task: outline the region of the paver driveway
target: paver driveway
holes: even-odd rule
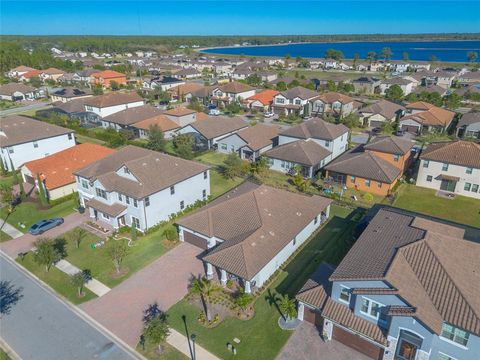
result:
[[[104,295],[81,305],[82,309],[132,347],[136,346],[142,331],[142,320],[143,312],[149,304],[157,302],[160,309],[165,311],[181,299],[187,294],[190,276],[204,273],[203,264],[197,257],[203,250],[187,243],[180,244],[146,267],[139,271]]]
[[[370,358],[343,344],[334,340],[325,343],[320,336],[318,330],[314,325],[307,322],[302,322],[289,339],[287,343],[275,360],[371,360]]]

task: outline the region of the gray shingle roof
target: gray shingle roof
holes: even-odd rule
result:
[[[215,117],[210,117],[204,120],[195,122],[186,126],[191,126],[207,139],[212,139],[246,127],[248,127],[248,125],[244,120],[239,117],[230,117],[219,116]]]
[[[291,89],[284,91],[280,92],[281,95],[288,99],[293,99],[297,97],[306,100],[313,98],[319,95],[317,92],[303,87],[302,86],[298,86]]]
[[[380,136],[375,138],[370,142],[368,144],[364,145],[364,149],[369,150],[377,151],[385,153],[394,154],[399,154],[404,155],[410,152],[415,143],[410,140],[395,136]]]
[[[268,157],[287,161],[310,166],[318,165],[323,160],[331,154],[331,152],[317,143],[313,140],[299,140],[292,142],[275,147],[263,154]]]
[[[313,118],[302,123],[296,126],[290,128],[282,132],[281,135],[299,138],[300,139],[304,139],[313,138],[325,140],[333,140],[344,134],[348,133],[349,129],[342,124],[335,124],[329,123],[320,118]]]
[[[150,105],[141,106],[130,108],[120,111],[108,116],[104,117],[103,120],[113,123],[121,125],[131,125],[141,121],[155,117],[161,115],[162,111]]]

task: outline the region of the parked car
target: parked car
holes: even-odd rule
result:
[[[398,130],[397,130],[395,134],[395,135],[400,137],[405,135],[406,131],[402,129]]]
[[[208,114],[211,116],[217,116],[221,114],[219,110],[217,109],[211,109]]]
[[[274,116],[275,114],[272,112],[265,112],[264,117],[266,118],[270,118]]]
[[[44,233],[44,232],[60,225],[64,223],[64,219],[62,218],[51,218],[53,219],[42,220],[34,224],[29,228],[28,232],[33,235],[40,235]]]

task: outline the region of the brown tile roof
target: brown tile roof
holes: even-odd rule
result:
[[[280,92],[281,95],[288,99],[300,98],[301,99],[306,100],[314,98],[318,96],[317,92],[306,88],[301,86],[299,86]]]
[[[91,200],[86,201],[86,207],[90,207],[108,215],[115,217],[122,213],[125,209],[126,211],[127,206],[124,205],[119,203],[115,203],[111,205],[107,204],[104,203],[95,199],[91,199]]]
[[[455,113],[446,109],[440,108],[428,103],[420,101],[420,102],[411,103],[405,107],[408,109],[423,110],[423,111],[408,115],[402,118],[401,121],[411,119],[416,121],[423,125],[434,126],[448,126],[452,121],[455,115]]]
[[[398,290],[397,289],[387,288],[354,288],[351,293],[355,295],[379,295],[394,294],[398,294]]]
[[[363,108],[359,109],[358,112],[362,114],[366,113],[377,114],[381,115],[387,119],[393,119],[399,111],[405,110],[405,107],[386,100],[381,100]]]
[[[43,158],[31,161],[24,164],[35,178],[38,173],[45,182],[46,188],[50,190],[76,182],[73,172],[107,156],[115,152],[115,150],[96,144],[84,143],[67,149]]]
[[[330,104],[331,104],[338,101],[339,102],[343,104],[347,104],[355,101],[354,99],[346,95],[336,92],[328,92],[326,93],[321,95],[314,99],[316,100],[320,100],[325,103]]]
[[[59,126],[36,120],[28,117],[17,115],[11,115],[0,119],[0,143],[2,147],[5,147],[28,142],[66,134],[75,132],[73,130],[64,128]]]
[[[144,100],[135,92],[130,92],[126,93],[120,92],[114,92],[107,94],[88,98],[85,104],[91,106],[100,108],[118,105],[122,104],[126,104],[140,101]]]
[[[210,117],[206,119],[192,123],[186,126],[191,126],[207,139],[212,139],[246,127],[248,127],[248,125],[244,120],[239,117],[230,117],[219,116],[215,117]]]
[[[296,126],[290,128],[282,132],[281,135],[299,138],[300,139],[306,139],[313,138],[325,140],[333,140],[346,133],[350,130],[342,124],[335,124],[329,123],[320,118],[313,118],[302,123]]]
[[[253,90],[255,89],[249,85],[242,83],[234,81],[218,87],[221,91],[228,93],[234,93],[236,94]]]
[[[398,290],[399,296],[415,309],[415,316],[436,333],[440,334],[443,321],[478,335],[480,334],[480,287],[471,285],[480,283],[480,245],[478,241],[480,234],[477,229],[477,242],[471,228],[466,239],[465,227],[441,222],[418,215],[393,208],[382,208],[376,214],[355,244],[330,278],[331,281],[346,280],[380,280],[387,281]]]
[[[317,196],[306,196],[262,185],[255,189],[196,212],[177,221],[179,225],[210,237],[214,237],[225,240],[202,259],[210,263],[242,278],[250,280],[264,267],[308,224],[330,204],[332,200]]]
[[[405,154],[409,153],[415,144],[413,141],[399,137],[395,136],[380,136],[371,140],[368,144],[364,145],[364,149],[367,150],[376,151],[384,153],[405,155]]]
[[[273,143],[273,139],[278,136],[280,131],[280,127],[273,125],[271,126],[263,124],[255,124],[257,125],[244,129],[240,130],[237,134],[239,136],[246,142],[248,146],[251,150],[256,151],[261,149]]]
[[[328,150],[313,140],[299,140],[295,141],[275,147],[263,154],[268,157],[292,162],[310,166],[314,166],[319,164],[332,153]]]
[[[164,132],[169,131],[180,128],[180,126],[172,120],[166,116],[162,114],[161,114],[136,123],[132,125],[135,128],[146,130],[149,130],[150,126],[155,125],[159,126],[160,129]]]
[[[192,114],[196,112],[195,110],[189,109],[185,107],[177,107],[163,112],[164,115],[166,115],[178,117],[187,115]]]
[[[205,87],[203,84],[195,83],[187,83],[176,86],[173,87],[169,89],[168,88],[168,92],[175,94],[179,93],[182,94],[186,94],[191,93],[205,89]]]
[[[352,330],[384,346],[387,346],[387,339],[381,328],[369,321],[357,316],[346,306],[336,302],[329,297],[322,312],[322,316],[344,327]]]
[[[107,116],[103,118],[103,120],[109,122],[121,125],[131,125],[144,120],[153,118],[162,114],[162,111],[150,105],[144,105],[142,106],[134,107],[123,110]]]
[[[331,290],[331,284],[328,280],[329,276],[333,273],[334,269],[333,267],[327,264],[321,264],[317,269],[311,276],[299,291],[296,295],[296,299],[304,303],[306,303],[316,308],[322,310],[325,303]]]
[[[457,140],[456,141],[432,143],[433,144],[428,145],[427,149],[422,152],[421,159],[435,161],[452,164],[480,169],[480,143]]]
[[[325,167],[326,170],[343,174],[356,176],[367,179],[375,180],[384,183],[392,184],[401,174],[401,170],[389,162],[377,156],[371,152],[348,152],[339,157]]]
[[[21,65],[13,69],[12,70],[12,71],[23,72],[27,72],[32,70],[36,70],[35,69],[27,66]]]
[[[65,74],[66,72],[62,70],[55,68],[47,68],[49,69],[41,70],[41,74],[42,73],[49,75],[52,75]]]
[[[386,314],[390,316],[414,316],[417,310],[413,307],[406,306],[402,306],[396,305],[398,306],[389,306]]]
[[[130,145],[119,150],[113,154],[93,163],[86,167],[75,172],[75,174],[93,181],[97,178],[108,191],[117,191],[137,199],[143,198],[189,178],[209,169],[209,166],[204,165],[197,162],[183,159],[162,153]],[[122,176],[116,174],[116,171],[123,167],[124,165],[138,181],[131,180]]]
[[[29,86],[22,83],[9,83],[0,86],[0,95],[7,95],[11,96],[14,92],[29,93],[34,92],[37,90],[33,87]]]

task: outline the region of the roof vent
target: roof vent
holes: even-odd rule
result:
[[[155,158],[155,161],[158,162],[161,160],[159,158]]]
[[[143,166],[147,166],[147,163],[143,162],[145,163],[142,163]]]
[[[255,247],[256,245],[255,241],[254,243],[253,241],[251,244],[252,247]]]
[[[301,212],[297,212],[296,214],[297,216],[301,216],[303,214]]]
[[[273,231],[269,231],[269,233],[271,236],[275,236],[275,233]]]
[[[260,235],[260,239],[264,239],[266,237],[264,235]]]

